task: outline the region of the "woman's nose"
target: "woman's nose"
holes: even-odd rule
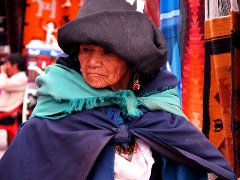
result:
[[[99,52],[94,52],[94,54],[93,52],[89,58],[88,65],[91,67],[102,67],[103,64],[104,54],[103,54]]]

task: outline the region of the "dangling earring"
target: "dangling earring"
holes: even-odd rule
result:
[[[137,73],[135,73],[133,81],[133,85],[131,86],[131,90],[135,91],[140,89],[139,78],[138,80],[139,74]]]

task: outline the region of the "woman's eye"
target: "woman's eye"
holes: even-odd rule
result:
[[[91,51],[91,49],[89,48],[84,48],[81,50],[86,51]]]
[[[90,52],[93,50],[89,48],[84,48],[80,49],[80,52],[78,53]]]
[[[104,51],[104,54],[110,56],[114,55],[113,54],[109,52]]]

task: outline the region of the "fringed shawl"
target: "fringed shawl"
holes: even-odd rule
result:
[[[131,117],[137,117],[143,114],[139,108],[140,105],[145,107],[151,110],[164,110],[171,113],[178,115],[185,116],[181,111],[180,102],[175,89],[169,89],[166,87],[161,91],[163,92],[158,92],[157,90],[145,93],[140,97],[136,97],[131,90],[125,90],[113,91],[106,89],[98,89],[90,87],[83,79],[82,75],[67,67],[63,65],[57,64],[49,66],[46,70],[46,74],[37,77],[36,82],[39,88],[37,92],[38,100],[37,105],[34,110],[31,116],[46,118],[53,120],[57,120],[66,116],[74,111],[80,111],[83,109],[91,109],[95,107],[100,107],[115,104],[119,106],[122,112],[127,115]]]

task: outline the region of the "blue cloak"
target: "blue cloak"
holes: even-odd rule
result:
[[[50,179],[65,180],[86,180],[92,180],[96,179],[105,180],[114,180],[113,168],[115,148],[115,142],[127,142],[130,137],[135,137],[140,139],[150,146],[155,154],[162,156],[160,165],[153,167],[151,179],[172,179],[179,179],[176,173],[179,172],[178,164],[182,165],[200,174],[196,179],[200,179],[201,175],[212,171],[222,179],[229,179],[233,180],[237,179],[233,171],[224,157],[202,133],[193,125],[183,117],[162,111],[152,111],[142,108],[143,116],[138,117],[131,120],[129,126],[120,125],[106,115],[106,107],[102,107],[73,113],[64,118],[54,121],[48,119],[33,117],[25,123],[20,126],[19,131],[0,161],[0,174],[1,180],[46,180]],[[156,76],[138,95],[145,93],[155,89],[161,89],[164,87],[175,87],[178,83],[176,77],[170,73],[162,70]],[[174,172],[169,171],[174,165],[178,170]],[[166,158],[172,166],[166,167]],[[117,111],[115,115],[117,119],[119,115]],[[192,179],[190,173],[187,179]]]

